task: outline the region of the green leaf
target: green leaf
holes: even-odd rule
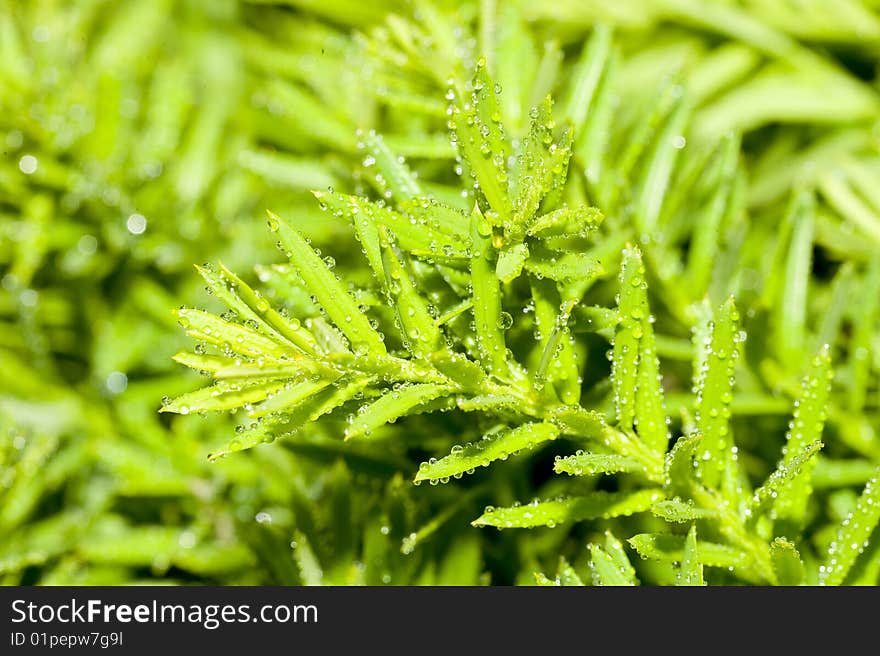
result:
[[[633,586],[638,585],[638,579],[621,543],[610,532],[606,531],[606,542],[604,548],[597,544],[590,544],[591,557],[590,564],[593,586]]]
[[[367,177],[372,180],[383,197],[393,197],[400,201],[412,199],[424,195],[412,171],[408,168],[403,159],[394,153],[386,144],[382,136],[373,130],[369,130],[363,137],[362,146],[366,154],[362,164],[367,171]],[[377,172],[371,176],[373,166]]]
[[[299,571],[303,584],[307,586],[320,586],[325,584],[324,579],[324,572],[311,544],[303,531],[295,531],[291,545],[293,552],[293,557]]]
[[[795,586],[803,584],[805,577],[805,570],[804,565],[794,544],[785,538],[778,537],[771,544],[771,559],[776,580],[778,585],[787,586]]]
[[[408,414],[418,413],[420,406],[439,397],[447,395],[454,390],[453,386],[431,383],[417,384],[403,385],[398,389],[389,391],[372,403],[366,406],[353,417],[344,434],[346,440],[370,436],[373,430]]]
[[[620,53],[612,49],[597,90],[591,103],[591,111],[587,114],[584,126],[578,130],[576,149],[583,164],[583,170],[591,193],[604,208],[612,207],[610,200],[614,175],[610,170],[611,166],[608,153],[614,119],[618,105],[619,96],[615,86],[615,76],[620,60]]]
[[[270,221],[274,221],[282,241],[287,250],[291,263],[299,273],[311,293],[315,295],[324,310],[337,327],[349,340],[356,351],[364,350],[380,354],[387,353],[384,343],[379,335],[372,327],[368,319],[360,310],[358,304],[348,293],[343,285],[303,237],[281,219],[270,212]]]
[[[536,581],[536,586],[547,587],[554,587],[559,585],[556,581],[549,579],[547,576],[540,572],[535,572],[534,574]]]
[[[264,417],[269,414],[298,406],[300,403],[334,383],[334,379],[326,379],[317,381],[309,380],[297,383],[289,383],[282,389],[269,395],[266,399],[249,411],[249,416],[256,418]]]
[[[504,410],[517,411],[522,401],[513,395],[501,395],[485,394],[466,398],[459,397],[456,401],[456,405],[458,409],[464,412],[491,411],[497,411]]]
[[[699,546],[697,539],[696,525],[691,525],[685,541],[684,550],[680,568],[681,578],[680,585],[685,586],[702,586],[706,584],[703,577],[703,565],[700,559]]]
[[[780,300],[776,309],[777,341],[780,360],[791,366],[796,366],[803,358],[803,352],[806,336],[808,288],[812,266],[812,257],[814,234],[815,202],[812,193],[800,192],[793,197],[789,210],[792,229],[791,240],[786,260]]]
[[[559,430],[555,425],[548,423],[529,423],[518,427],[487,434],[481,440],[452,448],[451,453],[443,458],[422,463],[415,478],[416,483],[423,480],[447,480],[451,477],[459,477],[465,473],[469,473],[480,466],[487,467],[491,462],[504,459],[525,449],[530,449],[541,443],[555,439],[559,434]]]
[[[231,384],[227,383],[201,389],[178,397],[160,409],[161,412],[173,412],[186,415],[192,412],[215,411],[230,410],[263,401],[270,396],[284,389],[285,383],[281,382],[273,382],[269,383],[259,382],[255,384]]]
[[[469,245],[470,237],[470,218],[467,213],[447,205],[431,197],[421,197],[416,199],[399,203],[398,207],[403,216],[408,219],[408,226],[416,225],[420,228],[418,239],[423,243],[425,239],[425,228],[429,228],[427,236],[430,240],[438,239],[441,251],[458,250],[464,250]],[[397,234],[401,234],[401,229],[407,227],[394,224],[386,224]],[[439,238],[436,233],[440,233],[449,239]],[[416,248],[404,244],[405,248],[412,249]],[[427,242],[430,251],[431,242]]]
[[[566,130],[559,139],[554,141],[553,130],[555,123],[552,116],[552,98],[548,95],[539,106],[530,111],[531,123],[529,132],[523,139],[516,158],[516,162],[511,183],[511,191],[513,199],[513,226],[514,234],[521,234],[525,229],[527,222],[534,216],[545,196],[561,188],[565,181],[567,174],[568,161],[571,155],[572,136],[570,130]]]
[[[626,516],[647,510],[663,495],[659,489],[645,489],[640,491],[615,493],[597,492],[585,496],[531,503],[526,505],[489,509],[471,524],[475,526],[494,526],[500,528],[529,528],[539,526],[546,526],[552,528],[560,524],[585,520]]]
[[[415,355],[422,355],[433,352],[438,348],[441,341],[441,332],[435,323],[426,303],[417,290],[412,278],[383,227],[380,231],[380,242],[382,263],[385,275],[385,283],[389,302],[395,310],[397,324],[400,330],[404,345]]]
[[[539,362],[534,374],[537,383],[543,384],[547,378],[548,369],[554,364],[554,371],[551,377],[554,382],[568,383],[561,396],[563,401],[567,403],[577,403],[580,399],[580,386],[575,384],[580,372],[577,361],[569,340],[570,334],[568,327],[568,322],[570,314],[577,301],[569,300],[562,303],[559,309],[559,314],[553,318],[552,327],[546,337]],[[539,330],[546,330],[547,318],[546,313],[541,312],[544,316],[538,317]],[[539,285],[535,283],[533,287],[536,306],[539,300],[544,300],[542,295],[539,291]],[[540,313],[536,307],[536,314]]]
[[[583,582],[575,570],[565,558],[561,556],[558,569],[558,578],[562,586],[584,586]]]
[[[430,359],[432,365],[443,375],[464,389],[471,390],[482,390],[486,380],[486,375],[483,369],[464,355],[444,349],[431,354]]]
[[[314,354],[318,352],[319,348],[314,337],[302,324],[299,320],[285,317],[272,308],[268,300],[245,283],[221,263],[220,268],[220,274],[231,292],[246,306],[249,311],[239,311],[243,319],[250,319],[256,321],[308,354]],[[231,308],[238,310],[237,304],[226,303]],[[215,289],[219,289],[220,285],[216,285]]]
[[[598,208],[586,206],[581,206],[574,208],[564,207],[536,217],[528,222],[526,235],[541,238],[554,237],[584,237],[598,229],[599,225],[604,221],[604,216]]]
[[[571,435],[591,440],[601,440],[609,428],[603,416],[595,411],[589,411],[577,405],[568,405],[555,408],[551,413],[550,418],[561,430],[564,434]]]
[[[261,419],[242,430],[223,448],[209,454],[208,461],[213,462],[239,451],[250,449],[261,444],[272,441],[277,437],[294,433],[303,425],[317,420],[362,393],[372,380],[367,378],[357,378],[344,385],[327,387],[302,400],[294,409],[278,414],[273,414]]]
[[[544,277],[558,282],[565,283],[576,281],[582,282],[591,281],[603,275],[605,270],[601,262],[588,253],[576,252],[559,253],[554,251],[548,252],[538,252],[533,249],[532,254],[525,264],[527,270],[539,277]]]
[[[714,511],[701,508],[695,505],[692,500],[683,501],[679,497],[660,501],[651,508],[652,513],[656,516],[670,522],[681,523],[686,523],[697,519],[710,518],[718,516]]]
[[[876,327],[880,314],[880,256],[875,255],[870,261],[858,294],[863,298],[854,311],[853,321],[854,329],[849,349],[850,355],[848,365],[850,380],[848,401],[847,405],[850,410],[859,411],[863,409],[866,403],[870,374],[872,368],[870,354],[873,350],[872,341],[876,333]]]
[[[796,479],[806,465],[812,461],[824,445],[821,441],[816,441],[802,447],[781,463],[762,486],[755,491],[750,504],[750,508],[753,518],[773,502],[784,487]]]
[[[731,135],[723,139],[720,149],[717,165],[720,170],[720,180],[714,187],[710,200],[694,220],[694,229],[688,254],[686,273],[692,299],[703,295],[708,286],[716,259],[721,247],[721,237],[724,233],[723,222],[732,204],[740,147],[739,136]]]
[[[364,248],[369,262],[380,281],[383,277],[378,245],[378,226],[385,226],[391,230],[402,248],[408,251],[419,251],[429,255],[439,256],[461,252],[467,248],[469,239],[467,218],[460,213],[437,202],[422,198],[402,203],[400,212],[360,197],[331,192],[313,191],[314,196],[336,216],[345,217],[356,228],[356,233]]]
[[[475,322],[477,344],[484,369],[489,372],[503,377],[507,370],[507,352],[502,329],[502,314],[501,291],[492,261],[494,250],[491,239],[492,227],[475,206],[471,219],[472,223],[471,231],[472,239],[471,280],[473,292],[473,310]]]
[[[683,436],[676,441],[673,447],[665,457],[665,468],[666,484],[673,493],[688,496],[694,483],[694,479],[696,471],[695,464],[695,455],[703,440],[702,434],[696,434]]]
[[[555,285],[551,281],[531,279],[530,284],[534,306],[536,326],[536,337],[540,335],[540,340],[536,344],[532,353],[531,367],[536,387],[543,388],[548,381],[552,382],[556,393],[564,403],[575,405],[581,400],[580,369],[575,351],[571,343],[568,319],[573,307],[577,304],[574,299],[560,303],[560,297]]]
[[[491,63],[497,75],[497,80],[504,89],[499,98],[506,126],[515,134],[519,134],[523,125],[523,113],[527,109],[530,89],[535,79],[536,69],[540,66],[533,40],[521,7],[503,3],[498,8],[498,18],[497,27],[490,22],[485,22],[480,26],[484,30],[490,30],[495,26],[495,47]],[[483,9],[492,12],[495,8],[495,3],[482,3]]]
[[[612,357],[612,379],[614,386],[616,411],[620,427],[626,432],[636,432],[641,440],[650,448],[660,453],[665,453],[669,436],[661,386],[659,380],[660,375],[651,315],[647,299],[647,286],[645,280],[645,270],[640,251],[629,245],[624,251],[620,279],[620,298],[618,306],[618,321],[614,337]]]
[[[493,215],[505,219],[510,215],[510,201],[507,190],[507,174],[506,170],[507,144],[501,120],[501,110],[495,85],[488,72],[485,57],[477,61],[475,72],[471,84],[472,90],[467,101],[462,91],[457,92],[449,122],[458,152],[472,171],[481,193],[488,203]]]
[[[529,256],[529,248],[527,244],[523,243],[517,243],[503,248],[499,253],[498,260],[496,266],[496,276],[504,283],[510,283],[520,275],[524,265]]]
[[[669,106],[680,96],[680,88],[670,80],[662,82],[659,89],[649,96],[640,109],[637,119],[625,134],[625,139],[615,159],[615,171],[613,175],[609,196],[600,203],[607,207],[617,206],[619,202],[628,200],[631,193],[629,182],[633,174],[649,147],[654,141],[658,127],[663,119],[668,114]]]
[[[180,308],[175,311],[178,322],[186,331],[189,336],[242,355],[257,358],[266,358],[278,361],[297,358],[297,352],[288,345],[245,326],[225,320],[207,312],[188,308]]]
[[[811,444],[818,442],[822,435],[832,376],[829,348],[825,346],[813,359],[810,371],[802,383],[800,396],[795,405],[792,425],[787,434],[783,460],[783,464],[790,469],[794,464],[794,459]],[[775,516],[780,519],[791,520],[800,524],[806,519],[807,503],[812,493],[811,474],[817,460],[810,459],[801,464],[799,471],[792,479],[781,486],[777,493],[774,504]]]
[[[203,371],[213,373],[236,365],[236,358],[225,356],[181,352],[173,356],[173,360],[179,363],[198,371]]]
[[[880,522],[880,469],[878,469],[872,479],[867,483],[852,512],[844,519],[828,549],[826,562],[819,568],[819,585],[843,585],[857,559],[867,547],[871,536]]]
[[[636,406],[635,411],[636,429],[640,439],[650,448],[659,453],[666,453],[669,438],[668,421],[665,408],[663,391],[660,381],[659,360],[657,354],[653,326],[653,321],[647,301],[647,295],[640,285],[641,298],[633,312],[639,315],[631,314],[629,319],[622,318],[622,323],[629,320],[639,322],[634,328],[634,335],[639,339],[638,380],[635,401]],[[629,281],[631,289],[635,278]]]
[[[656,229],[675,164],[681,150],[678,140],[682,139],[689,112],[689,109],[682,96],[674,100],[673,108],[657,137],[650,153],[642,174],[635,204],[635,223],[643,234],[652,234]]]
[[[638,380],[639,341],[641,334],[641,319],[644,312],[644,290],[640,289],[644,281],[644,268],[638,253],[629,248],[625,252],[621,268],[618,310],[618,322],[612,345],[612,363],[611,376],[614,392],[615,409],[618,426],[625,432],[632,432],[636,419],[636,395]]]
[[[639,554],[642,558],[672,562],[681,562],[685,555],[686,537],[668,534],[638,534],[627,541]],[[730,546],[702,541],[698,541],[697,545],[700,561],[706,566],[727,568],[728,567],[738,567],[744,564],[746,560],[746,554]]]
[[[597,23],[594,27],[589,39],[582,48],[581,54],[571,73],[570,92],[563,111],[563,116],[572,123],[576,132],[580,133],[591,110],[591,106],[611,51],[612,30],[607,24]]]
[[[598,474],[610,474],[622,472],[641,472],[643,467],[640,462],[632,458],[615,454],[585,453],[580,453],[570,456],[558,458],[554,464],[554,472],[559,473],[564,473],[575,476],[586,476]]]
[[[728,462],[732,457],[732,438],[730,434],[730,406],[733,391],[735,366],[738,358],[741,339],[738,332],[739,315],[731,298],[724,303],[716,314],[710,328],[711,332],[710,344],[706,356],[706,362],[699,380],[696,407],[696,421],[698,430],[703,436],[703,450],[700,472],[705,485],[712,488],[719,484],[728,468]]]

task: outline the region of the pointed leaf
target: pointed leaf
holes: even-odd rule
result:
[[[371,381],[367,378],[358,378],[343,386],[327,387],[305,399],[295,410],[268,416],[252,424],[247,428],[236,434],[226,447],[209,454],[208,460],[213,462],[236,452],[252,448],[266,442],[271,442],[277,437],[295,432],[301,426],[314,421],[362,393]]]
[[[861,411],[865,406],[872,367],[870,354],[875,350],[872,344],[876,334],[876,327],[880,314],[880,255],[875,254],[869,262],[867,271],[858,291],[863,302],[858,303],[852,318],[854,329],[849,348],[849,364],[850,390],[847,406],[854,411]]]
[[[710,200],[694,222],[694,230],[691,240],[691,246],[688,251],[687,276],[691,292],[697,298],[703,295],[708,286],[716,258],[721,246],[721,237],[724,232],[722,225],[731,203],[735,184],[740,149],[739,136],[725,137],[720,148],[719,164],[721,179],[716,186]]]
[[[482,368],[464,355],[447,350],[441,350],[430,355],[431,364],[442,374],[465,389],[482,389],[486,379],[486,375]]]
[[[533,251],[532,256],[525,262],[525,268],[536,276],[548,278],[557,282],[566,283],[574,281],[590,281],[600,277],[605,273],[605,269],[599,260],[587,253],[579,252],[560,253],[553,251]]]
[[[555,425],[548,423],[530,423],[511,429],[506,429],[485,435],[481,440],[453,448],[451,453],[443,458],[422,463],[414,481],[446,479],[471,472],[479,466],[487,466],[492,462],[507,457],[525,449],[530,449],[539,444],[555,439],[559,434],[559,430]]]
[[[771,560],[778,585],[787,586],[795,586],[803,584],[805,576],[805,568],[795,545],[786,539],[781,537],[775,539],[771,544]]]
[[[415,177],[402,158],[396,155],[386,144],[382,136],[378,134],[373,130],[369,130],[363,137],[363,147],[367,154],[363,161],[363,166],[368,170],[367,177],[374,181],[380,193],[385,197],[394,197],[400,201],[414,198],[423,195],[420,187]],[[371,177],[373,166],[377,173]]]
[[[573,497],[560,500],[546,501],[505,508],[498,508],[489,510],[471,524],[475,526],[494,526],[500,528],[529,528],[537,526],[555,527],[560,524],[585,520],[626,516],[649,509],[663,495],[659,489],[645,489],[634,492],[609,493],[605,492],[595,492],[587,496]]]
[[[603,416],[595,411],[589,411],[575,405],[560,406],[552,411],[550,418],[553,423],[560,427],[561,431],[565,434],[592,440],[600,440],[609,428]]]
[[[681,578],[680,586],[701,586],[706,585],[703,576],[703,566],[699,554],[699,547],[696,535],[696,525],[692,525],[686,538],[683,555],[680,568]]]
[[[704,367],[698,386],[696,409],[696,420],[698,429],[703,436],[703,454],[700,468],[704,484],[710,487],[716,487],[721,481],[731,455],[732,442],[729,423],[730,405],[734,383],[734,370],[739,354],[738,320],[739,316],[731,298],[719,310],[711,327],[711,340]]]
[[[258,358],[269,358],[278,361],[296,357],[296,352],[287,345],[280,343],[274,339],[242,325],[224,320],[208,312],[187,308],[180,308],[175,311],[179,324],[183,326],[189,336],[215,345],[242,355]]]
[[[867,547],[871,536],[880,522],[880,469],[877,469],[875,475],[866,485],[853,510],[841,524],[834,539],[829,547],[826,562],[819,569],[819,585],[842,585],[857,559]]]
[[[235,366],[236,362],[236,358],[225,356],[182,352],[173,356],[173,360],[179,363],[198,371],[204,371],[214,373],[222,369]]]
[[[309,354],[314,354],[318,352],[318,347],[315,339],[299,320],[286,318],[272,308],[268,301],[245,283],[221,263],[220,268],[220,274],[232,293],[244,304],[249,312],[243,312],[239,311],[243,318],[254,320]]]
[[[780,491],[800,474],[805,466],[812,461],[825,444],[818,440],[802,447],[789,458],[780,463],[776,470],[770,475],[765,483],[755,491],[750,506],[753,518],[776,499]]]
[[[638,248],[630,246],[624,250],[620,278],[620,298],[618,306],[618,321],[615,333],[612,356],[612,381],[614,386],[616,411],[620,427],[627,433],[635,431],[643,442],[658,453],[666,453],[668,437],[667,421],[659,378],[659,366],[645,280],[645,268]]]
[[[612,37],[612,30],[609,26],[598,22],[594,27],[589,39],[583,46],[579,60],[575,65],[571,73],[570,92],[564,107],[563,114],[574,126],[576,131],[580,132],[591,110],[591,105],[610,54]]]
[[[372,431],[388,423],[406,415],[418,412],[418,407],[427,402],[450,393],[454,388],[450,386],[432,383],[417,384],[404,385],[398,389],[390,391],[366,407],[351,419],[352,421],[345,431],[345,440],[361,437],[369,437]]]
[[[802,360],[805,341],[805,327],[807,323],[807,296],[812,267],[812,257],[814,236],[815,202],[812,193],[800,192],[793,197],[789,210],[792,229],[791,239],[785,264],[781,296],[776,305],[776,340],[780,361],[793,366]]]
[[[654,515],[670,522],[685,523],[698,519],[715,517],[718,514],[713,511],[698,507],[690,500],[684,501],[679,498],[675,498],[661,501],[654,505],[651,510]]]
[[[249,416],[257,418],[297,406],[302,402],[333,383],[335,379],[326,379],[317,381],[309,380],[293,384],[287,384],[283,389],[271,394],[263,401],[249,412]]]
[[[696,470],[694,458],[698,448],[702,442],[702,435],[698,434],[683,436],[676,441],[672,449],[665,458],[665,465],[666,485],[676,494],[689,495],[693,483]]]
[[[632,432],[636,417],[636,394],[638,379],[639,338],[641,334],[640,319],[644,311],[643,302],[644,295],[641,286],[644,281],[640,258],[633,253],[632,249],[626,249],[621,267],[618,312],[618,322],[612,346],[612,365],[611,376],[614,392],[615,409],[618,426],[625,432]]]
[[[571,565],[564,557],[560,557],[560,561],[557,576],[562,586],[584,586],[584,584],[580,577]]]
[[[466,98],[459,92],[453,105],[449,125],[452,130],[458,152],[470,169],[478,184],[480,192],[485,198],[494,215],[506,220],[510,213],[510,202],[507,190],[507,174],[506,170],[507,144],[501,121],[501,112],[496,88],[488,73],[485,58],[480,58],[477,63],[475,73],[471,83],[473,90]]]
[[[383,226],[380,230],[381,256],[388,299],[394,309],[404,345],[412,353],[418,355],[434,352],[439,346],[441,339],[441,333],[428,309],[427,303],[418,292],[409,271],[401,260],[393,244]]]
[[[541,238],[570,236],[585,237],[590,233],[595,231],[604,220],[604,216],[598,208],[587,206],[581,206],[574,208],[564,207],[537,217],[528,222],[527,235]]]
[[[502,316],[501,293],[492,260],[494,249],[491,241],[492,227],[475,206],[472,218],[472,241],[471,280],[473,292],[473,310],[475,322],[477,344],[484,369],[498,376],[504,376],[507,369],[507,351],[502,330]]]
[[[511,186],[513,201],[513,230],[515,235],[524,232],[526,224],[537,212],[541,202],[548,193],[561,188],[566,178],[568,163],[571,153],[571,134],[568,129],[556,142],[553,137],[553,129],[555,125],[552,115],[552,98],[548,95],[540,105],[530,110],[531,123],[529,132],[522,140],[517,155]]]
[[[496,276],[504,283],[509,283],[518,277],[521,273],[524,265],[529,255],[529,247],[524,243],[518,243],[503,248],[499,253],[498,260],[496,266]]]
[[[549,578],[541,572],[535,572],[534,574],[537,586],[546,586],[555,587],[561,584]]]
[[[325,584],[324,579],[324,574],[319,561],[309,541],[304,533],[298,530],[295,531],[291,545],[294,560],[298,568],[303,584],[307,586],[320,586]]]
[[[160,409],[161,412],[173,412],[186,415],[192,412],[223,411],[241,407],[262,401],[271,395],[283,389],[286,384],[282,382],[260,383],[253,385],[226,384],[205,388],[179,396]]]
[[[440,248],[444,251],[463,251],[468,247],[470,240],[470,218],[467,213],[440,202],[432,197],[423,197],[402,202],[397,205],[401,213],[408,219],[410,224],[414,222],[422,228],[422,236],[425,227],[443,234],[449,239],[444,239]],[[400,226],[387,224],[397,235],[401,230]],[[414,248],[402,242],[403,246],[409,250]],[[437,235],[429,232],[428,236],[434,239]],[[430,241],[427,246],[430,250]]]
[[[454,253],[466,250],[469,238],[467,218],[459,212],[428,199],[420,199],[400,203],[401,212],[360,197],[333,192],[313,191],[314,196],[336,216],[344,217],[355,226],[374,271],[382,271],[374,257],[377,240],[376,226],[384,225],[392,231],[403,248],[408,251],[418,250],[440,256],[446,253]]]
[[[381,354],[386,353],[385,345],[378,333],[372,327],[368,319],[360,310],[358,304],[348,293],[343,285],[303,237],[276,215],[270,213],[270,219],[276,222],[281,240],[288,251],[291,263],[297,270],[308,288],[316,297],[324,310],[337,327],[349,340],[356,351],[365,350]]]
[[[590,567],[594,586],[633,586],[638,585],[638,580],[634,569],[631,564],[622,544],[614,535],[606,530],[606,542],[604,548],[596,544],[590,544],[591,558]]]
[[[557,459],[554,464],[554,472],[559,473],[564,473],[575,476],[586,476],[598,474],[610,474],[622,472],[638,472],[643,470],[641,463],[632,458],[614,454],[582,453]]]
[[[800,397],[795,407],[792,425],[786,436],[786,445],[784,451],[783,464],[791,469],[795,457],[811,444],[817,442],[822,436],[832,375],[829,349],[826,344],[813,360],[810,372],[803,380]],[[793,521],[797,524],[802,524],[806,517],[807,503],[812,493],[811,475],[816,463],[815,458],[802,463],[798,474],[779,488],[774,504],[775,516],[779,519]]]
[[[639,230],[645,234],[653,234],[656,229],[663,203],[666,197],[672,172],[683,143],[683,135],[688,115],[688,108],[682,97],[674,101],[673,108],[656,139],[640,180],[638,193],[635,203],[635,220]]]
[[[560,303],[560,296],[555,284],[548,280],[531,279],[530,283],[537,327],[536,337],[540,334],[540,341],[536,343],[530,362],[536,386],[544,386],[548,381],[553,384],[555,392],[564,403],[575,405],[579,403],[581,398],[580,369],[574,349],[571,343],[568,319],[573,307],[578,304],[573,300]]]
[[[671,562],[680,562],[684,557],[686,537],[668,534],[638,534],[627,541],[643,558]],[[743,565],[746,560],[745,553],[725,545],[701,541],[697,541],[697,549],[703,565],[715,567],[735,567]]]

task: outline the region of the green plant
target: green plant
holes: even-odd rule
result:
[[[231,311],[224,317],[181,307],[177,319],[202,345],[196,353],[178,355],[178,361],[212,376],[213,385],[171,400],[163,410],[183,413],[244,408],[248,418],[217,457],[302,432],[321,419],[343,425],[346,441],[391,439],[385,426],[413,414],[475,412],[482,436],[419,465],[414,481],[445,482],[565,436],[584,448],[556,459],[555,472],[577,477],[619,474],[613,493],[582,484],[554,499],[485,510],[473,525],[526,528],[651,513],[668,524],[628,538],[635,551],[662,564],[650,574],[656,582],[703,582],[703,565],[729,570],[718,579],[758,583],[843,583],[878,521],[877,474],[869,482],[862,497],[815,568],[805,568],[796,544],[807,516],[815,457],[821,448],[831,376],[829,346],[823,346],[804,380],[779,466],[754,490],[740,463],[731,428],[734,377],[744,336],[732,298],[715,310],[708,301],[673,312],[693,316],[694,417],[683,407],[684,433],[671,447],[653,316],[648,299],[648,272],[639,249],[628,244],[622,251],[615,309],[587,305],[583,298],[618,254],[620,228],[594,243],[603,216],[595,207],[565,202],[573,138],[571,127],[556,129],[550,97],[530,111],[530,128],[521,138],[511,139],[503,129],[501,92],[481,58],[469,84],[452,83],[448,124],[462,165],[474,180],[470,213],[423,195],[418,179],[376,134],[365,138],[366,166],[376,166],[393,204],[332,192],[314,192],[322,207],[351,222],[375,280],[370,287],[352,287],[335,276],[333,258],[314,249],[290,224],[270,212],[268,221],[290,263],[272,268],[287,287],[282,311],[224,267],[199,269],[211,289]],[[593,379],[590,391],[583,388],[585,350],[572,333],[595,333],[611,338],[611,390]],[[596,583],[636,580],[618,544],[610,534],[605,548],[593,545],[591,565]],[[718,238],[705,222],[696,225],[685,278],[698,296],[708,283],[708,241]],[[705,212],[720,219],[716,200],[736,177],[735,141],[723,141]],[[646,203],[661,212],[670,157],[656,147],[642,174],[650,191],[662,197]],[[615,421],[609,422],[602,410],[602,396],[611,396]],[[810,212],[809,199],[798,196],[791,212]],[[674,525],[692,526],[686,538]],[[679,121],[674,108],[666,120]]]
[[[698,580],[700,562],[710,583],[801,580],[793,544],[814,583],[849,513],[869,532],[871,505],[857,505],[879,462],[880,290],[876,53],[880,23],[873,3],[621,1],[612,4],[421,0],[410,3],[89,0],[0,4],[0,422],[0,581],[4,583],[534,583],[534,572],[559,572],[558,581],[671,583]],[[155,413],[162,397],[187,394],[200,378],[170,359],[188,344],[167,309],[203,304],[243,341],[287,358],[297,320],[316,340],[314,380],[279,374],[261,390],[255,380],[218,378],[219,396],[197,395],[186,417]],[[267,260],[278,234],[259,225],[268,206],[323,254],[358,310],[383,333],[387,359],[365,359],[305,287],[295,265]],[[728,313],[732,296],[748,339],[740,348],[726,421],[704,415],[726,391],[700,375],[707,326]],[[567,499],[582,515],[616,499],[646,505],[654,493],[664,495],[634,514],[499,531],[471,526],[489,503],[498,509],[480,522],[523,522],[516,501]],[[702,433],[694,457],[738,447],[729,472],[666,481],[665,416],[672,445]],[[827,344],[834,372],[820,420],[815,399],[795,409],[810,425],[787,430],[804,378],[820,380],[811,363]],[[357,411],[395,393],[437,395],[389,424]],[[860,556],[824,582],[876,583],[880,561],[875,533]],[[473,219],[491,228],[490,261],[477,263],[480,329],[472,328]],[[503,89],[472,117],[472,65],[484,55],[483,89]],[[642,258],[645,297],[625,297],[618,278]],[[227,346],[203,340],[185,360],[216,365]],[[592,420],[614,447],[570,432],[575,419]],[[754,489],[799,500],[754,502],[760,519],[745,515]],[[656,323],[615,323],[621,308],[642,308]],[[745,552],[750,564],[730,571],[708,563]],[[221,262],[202,267],[213,295],[206,299],[191,262]],[[244,399],[250,402],[229,412],[198,412]],[[718,501],[736,506],[713,516]],[[392,396],[383,411],[402,410]],[[276,445],[244,449],[283,436]]]

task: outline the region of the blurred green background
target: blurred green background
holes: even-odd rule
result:
[[[403,449],[346,448],[319,426],[308,439],[266,446],[209,465],[206,457],[234,433],[234,416],[174,417],[157,413],[163,399],[197,387],[198,376],[173,363],[170,356],[190,345],[170,312],[180,304],[217,309],[192,265],[219,261],[251,280],[260,277],[255,265],[282,261],[264,219],[266,207],[290,219],[356,277],[367,275],[347,226],[321,212],[308,190],[328,188],[383,195],[382,181],[367,175],[358,130],[378,129],[393,151],[405,156],[433,194],[455,200],[459,186],[445,124],[445,80],[466,69],[491,32],[499,41],[520,39],[519,59],[496,61],[500,79],[528,76],[532,84],[505,110],[524,126],[533,95],[561,89],[596,21],[613,26],[621,54],[617,132],[626,132],[633,108],[651,100],[658,81],[672,77],[687,87],[693,111],[689,144],[741,133],[749,219],[735,236],[751,252],[731,270],[749,307],[765,309],[776,300],[760,282],[775,275],[779,255],[761,267],[792,189],[816,188],[821,205],[810,241],[814,263],[808,324],[815,335],[830,333],[823,316],[846,326],[837,358],[845,363],[841,395],[858,395],[841,427],[842,458],[858,455],[827,487],[861,484],[879,459],[877,373],[880,369],[877,301],[863,275],[880,249],[880,95],[876,79],[880,43],[880,2],[621,0],[615,3],[563,0],[551,3],[168,0],[0,1],[0,580],[4,584],[116,584],[142,582],[244,584],[525,583],[563,538],[541,533],[527,538],[484,534],[467,523],[492,496],[482,487],[411,487],[416,461]],[[827,499],[830,517],[842,516],[855,495],[848,489]],[[763,369],[786,401],[791,379]],[[777,363],[799,372],[797,347]],[[429,419],[416,419],[410,428],[430,430]]]

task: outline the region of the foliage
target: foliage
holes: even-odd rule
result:
[[[118,5],[102,2],[16,4],[0,13],[6,162],[0,170],[3,280],[0,405],[5,423],[0,464],[0,576],[4,582],[127,582],[158,578],[177,582],[347,584],[874,584],[878,582],[880,303],[880,200],[876,193],[876,120],[880,106],[871,63],[880,20],[869,3],[807,4],[680,1],[597,3],[412,3],[171,3],[146,0]],[[188,351],[168,312],[177,305],[176,320],[197,344]],[[284,256],[245,272],[268,257],[274,240]],[[268,207],[267,228],[253,222]]]

